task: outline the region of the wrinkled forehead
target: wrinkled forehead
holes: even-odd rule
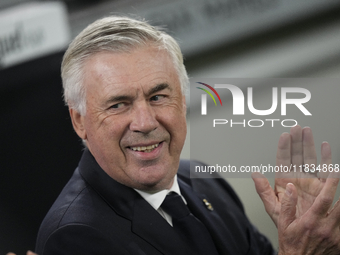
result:
[[[89,57],[84,65],[84,84],[87,91],[92,90],[99,90],[114,89],[118,91],[129,89],[144,89],[148,90],[153,86],[160,84],[168,84],[172,89],[180,88],[179,78],[172,60],[168,53],[164,50],[152,47],[136,48],[129,52],[120,53],[105,51],[96,53]]]

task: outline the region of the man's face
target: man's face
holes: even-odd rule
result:
[[[178,76],[171,59],[165,51],[150,47],[136,48],[131,53],[117,53],[103,52],[95,54],[86,61],[84,68],[85,73],[84,80],[86,91],[86,115],[82,116],[74,110],[70,110],[73,124],[78,134],[82,139],[86,139],[88,147],[98,163],[109,176],[121,183],[134,188],[151,191],[157,191],[170,187],[178,168],[180,154],[186,137],[186,112],[185,99],[181,90]]]

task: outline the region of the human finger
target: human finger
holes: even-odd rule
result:
[[[281,201],[281,210],[279,218],[279,225],[284,229],[286,229],[296,218],[296,207],[298,198],[297,193],[297,191],[295,187],[292,183],[288,183],[286,186],[285,193]]]
[[[310,166],[313,164],[315,167],[317,163],[317,159],[315,147],[314,140],[311,128],[310,127],[306,127],[302,129],[303,149],[303,163],[308,165],[309,166]]]
[[[325,180],[328,176],[330,172],[330,169],[332,161],[331,147],[330,146],[327,142],[323,142],[321,146],[321,167],[320,165],[321,170],[319,173],[319,177],[321,181],[325,181]],[[327,168],[324,168],[325,167]]]
[[[252,174],[253,182],[254,180],[256,190],[262,201],[264,205],[266,211],[270,216],[274,222],[276,225],[277,223],[277,216],[275,212],[275,211],[277,204],[276,196],[274,191],[271,187],[266,177],[260,173],[254,173]]]
[[[291,138],[290,134],[285,132],[286,133],[282,133],[279,139],[276,158],[276,163],[279,167],[281,165],[285,166],[289,166],[291,163]]]
[[[17,255],[11,252],[10,252],[5,255]]]
[[[332,222],[333,222],[335,226],[339,227],[340,223],[340,198],[334,205],[330,212],[329,211],[329,216],[328,216]]]
[[[292,164],[297,166],[297,167],[303,164],[303,151],[302,134],[302,130],[301,126],[297,125],[297,126],[291,128],[290,132],[291,138],[291,162]]]
[[[340,173],[338,173],[334,172],[330,173],[320,193],[316,198],[311,208],[312,214],[313,212],[316,216],[323,217],[328,214],[329,211],[332,205],[333,201],[337,188],[338,182],[339,184],[339,179]]]

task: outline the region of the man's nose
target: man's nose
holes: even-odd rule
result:
[[[131,123],[130,124],[130,130],[135,132],[148,133],[154,130],[158,127],[159,124],[156,118],[156,115],[154,110],[152,106],[151,106],[146,102],[140,102],[134,106]]]

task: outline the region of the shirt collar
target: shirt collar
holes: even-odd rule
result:
[[[135,189],[155,210],[158,210],[163,202],[167,194],[171,192],[174,192],[180,195],[182,198],[185,204],[186,204],[186,202],[184,198],[181,194],[177,179],[177,174],[176,176],[175,174],[173,183],[170,189],[161,190],[161,191],[154,193],[150,193],[143,191]]]

